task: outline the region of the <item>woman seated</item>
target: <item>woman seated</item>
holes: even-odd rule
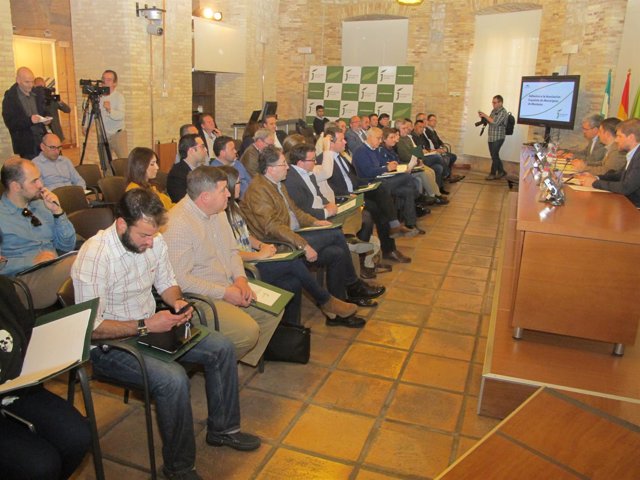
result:
[[[173,203],[168,195],[158,190],[156,186],[151,184],[151,180],[155,179],[158,173],[159,167],[156,155],[154,151],[145,147],[135,147],[128,156],[127,191],[137,188],[141,188],[150,189],[156,193],[167,210],[173,207]]]
[[[294,297],[287,306],[283,318],[283,322],[300,324],[301,299],[300,286],[308,292],[327,318],[327,325],[344,325],[338,320],[349,318],[356,314],[357,309],[355,305],[344,302],[330,295],[328,291],[319,285],[301,258],[286,261],[258,262],[256,266],[260,274],[260,279],[265,282],[295,293]],[[235,168],[228,166],[217,167],[221,169],[227,174],[227,184],[230,194],[226,213],[237,241],[240,255],[244,262],[248,262],[270,258],[276,253],[276,246],[261,242],[250,234],[236,201],[240,194],[239,175]]]

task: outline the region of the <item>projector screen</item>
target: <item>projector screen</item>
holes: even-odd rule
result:
[[[216,22],[196,17],[193,17],[194,51],[194,69],[198,71],[236,73],[245,73],[246,68],[245,53],[245,31]]]
[[[518,123],[523,124],[564,129],[573,129],[575,120],[576,108],[579,90],[579,76],[530,76],[522,77],[518,118]]]

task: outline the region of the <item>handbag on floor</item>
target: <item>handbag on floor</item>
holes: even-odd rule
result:
[[[280,324],[276,329],[264,353],[264,359],[270,361],[277,361],[306,364],[309,360],[310,356],[310,343],[311,329],[302,325],[288,324]]]

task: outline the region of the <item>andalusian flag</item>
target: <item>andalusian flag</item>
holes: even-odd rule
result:
[[[609,69],[607,83],[605,88],[603,100],[600,113],[603,118],[607,118],[609,110],[610,103],[611,87],[611,69]]]
[[[633,118],[640,118],[640,85],[637,90],[633,107],[631,113],[630,117]]]
[[[630,71],[629,69],[627,75],[622,94],[617,116],[621,120],[627,120],[629,111],[629,100],[630,78]]]

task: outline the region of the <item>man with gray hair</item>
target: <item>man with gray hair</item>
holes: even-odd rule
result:
[[[258,158],[261,151],[268,145],[274,145],[275,141],[275,133],[269,129],[261,128],[256,131],[253,137],[254,143],[245,149],[240,159],[240,160],[252,178],[259,173],[258,164]]]
[[[603,120],[602,116],[599,114],[594,114],[584,118],[582,122],[582,130],[583,136],[589,141],[583,150],[574,153],[574,158],[584,160],[587,165],[597,165],[601,164],[607,152],[605,145],[601,143],[598,133],[600,125]]]
[[[163,234],[168,248],[168,255],[178,283],[187,291],[207,296],[215,303],[220,323],[220,330],[235,346],[237,358],[244,363],[256,366],[282,317],[282,313],[275,316],[250,305],[256,296],[249,286],[233,232],[225,214],[229,194],[226,174],[216,167],[200,166],[187,175],[187,195],[170,210],[168,226]]]

